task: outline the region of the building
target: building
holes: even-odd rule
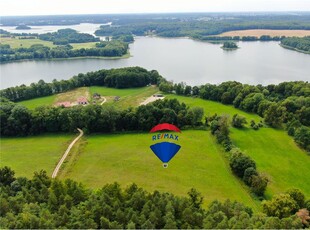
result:
[[[77,103],[80,105],[87,105],[88,103],[87,99],[84,97],[80,97],[79,99],[78,97]]]
[[[55,105],[57,106],[70,107],[71,107],[71,103],[68,101],[64,101],[66,102],[60,102]]]

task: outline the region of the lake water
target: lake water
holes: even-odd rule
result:
[[[150,70],[154,69],[167,79],[175,82],[179,82],[183,81],[190,85],[199,85],[207,83],[220,83],[226,81],[233,80],[250,84],[274,84],[285,81],[295,81],[297,80],[310,81],[310,55],[300,53],[282,48],[277,42],[238,42],[240,49],[229,51],[222,50],[218,44],[213,44],[191,40],[186,38],[177,38],[137,37],[134,43],[130,45],[130,52],[132,57],[125,59],[110,60],[98,59],[87,59],[40,61],[28,61],[0,64],[1,82],[1,88],[24,84],[28,85],[41,79],[49,83],[54,79],[68,79],[79,73],[84,73],[101,69],[106,69],[133,66],[140,66]]]

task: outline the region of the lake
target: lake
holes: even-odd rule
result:
[[[285,81],[310,80],[310,55],[300,53],[282,48],[277,42],[238,42],[239,49],[232,51],[226,51],[220,48],[221,45],[197,41],[185,38],[177,38],[137,37],[134,43],[130,45],[130,52],[132,57],[125,59],[110,60],[96,59],[49,60],[41,61],[27,61],[1,64],[1,88],[5,88],[17,85],[24,84],[28,85],[41,79],[46,82],[50,82],[54,79],[68,79],[79,73],[84,73],[101,69],[106,69],[133,66],[140,66],[150,70],[154,69],[167,79],[176,82],[185,82],[190,85],[199,85],[207,83],[220,83],[226,81],[233,80],[250,84],[275,84]]]

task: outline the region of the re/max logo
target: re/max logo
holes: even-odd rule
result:
[[[161,139],[170,139],[177,140],[178,142],[179,138],[178,140],[178,135],[176,135],[165,133],[166,134],[161,134],[153,135],[152,138],[153,141]]]

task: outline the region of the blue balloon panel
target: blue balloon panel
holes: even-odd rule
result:
[[[175,155],[179,150],[181,147],[182,146],[173,143],[167,142],[162,142],[150,146],[150,147],[157,157],[164,163],[168,163]]]

